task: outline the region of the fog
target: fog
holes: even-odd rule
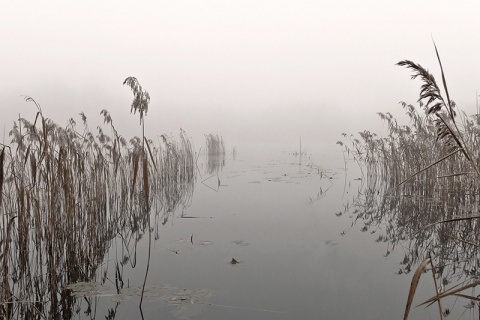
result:
[[[31,96],[41,105],[44,115],[65,126],[70,117],[81,123],[78,115],[82,110],[88,116],[92,131],[102,120],[99,113],[103,109],[109,110],[120,132],[127,137],[140,134],[138,115],[130,115],[131,91],[121,83],[127,76],[135,76],[152,97],[146,120],[147,135],[154,136],[183,129],[199,144],[205,134],[213,132],[223,136],[229,147],[245,143],[296,143],[301,136],[305,145],[317,143],[334,144],[343,132],[354,133],[363,130],[382,131],[383,125],[375,112],[389,112],[401,118],[400,100],[414,104],[418,96],[419,81],[410,81],[410,71],[394,65],[401,59],[410,59],[428,68],[441,81],[432,38],[438,46],[452,97],[469,115],[475,112],[476,94],[480,84],[480,72],[478,31],[480,27],[480,2],[464,1],[456,5],[450,1],[284,1],[276,0],[234,1],[224,0],[180,1],[86,1],[73,3],[62,1],[37,2],[31,1],[4,2],[0,11],[0,38],[2,43],[0,66],[2,76],[0,88],[2,140],[8,142],[8,131],[19,114],[33,121],[36,110],[35,105],[24,101],[24,96]]]

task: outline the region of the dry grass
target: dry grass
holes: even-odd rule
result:
[[[44,116],[39,105],[32,98],[26,98],[37,106],[38,112],[34,122],[21,118],[16,121],[10,133],[11,141],[10,146],[3,146],[0,155],[0,244],[1,248],[0,261],[2,266],[0,296],[0,318],[6,319],[29,318],[72,318],[81,301],[71,297],[65,288],[67,284],[83,281],[107,281],[107,267],[103,265],[112,243],[121,240],[120,247],[129,252],[118,257],[115,281],[118,291],[123,285],[120,268],[130,260],[133,268],[136,264],[136,245],[145,233],[153,229],[150,224],[151,219],[162,219],[164,224],[180,205],[187,206],[192,195],[195,176],[194,151],[185,133],[181,131],[179,140],[165,136],[155,143],[144,136],[131,138],[129,142],[117,132],[110,115],[105,109],[101,112],[108,129],[98,128],[96,133],[90,132],[85,115],[81,114],[83,125],[79,130],[73,118],[66,127],[62,127]],[[147,95],[137,93],[132,104],[132,111],[139,111],[142,123],[148,108],[140,104],[147,100]],[[106,130],[111,131],[111,135],[105,134]],[[91,298],[85,300],[92,303]]]
[[[438,85],[434,77],[423,67],[409,60],[402,61],[397,64],[413,71],[412,79],[421,78],[419,109],[405,103],[401,103],[410,119],[409,125],[399,125],[391,114],[378,114],[388,125],[388,136],[382,137],[368,131],[360,132],[360,141],[351,136],[348,143],[339,142],[346,152],[358,163],[365,173],[362,186],[358,193],[339,215],[348,213],[355,217],[353,224],[363,222],[362,232],[380,233],[376,241],[389,243],[386,255],[398,245],[404,246],[406,253],[398,273],[410,273],[414,265],[419,265],[412,279],[412,286],[408,296],[404,319],[408,316],[420,275],[420,270],[425,270],[430,262],[435,286],[436,295],[425,303],[439,303],[439,317],[450,312],[447,307],[442,313],[441,299],[454,296],[478,301],[474,294],[468,295],[459,293],[480,284],[475,280],[480,274],[480,257],[478,250],[480,239],[478,214],[480,199],[479,168],[480,136],[478,115],[472,120],[458,110],[449,93],[440,58],[435,47],[441,70],[442,88]],[[460,285],[450,289],[446,287],[456,283]]]
[[[205,135],[206,141],[206,146],[207,168],[206,172],[211,175],[215,174],[224,167],[225,163],[225,147],[224,142],[222,137],[217,134],[209,134]]]

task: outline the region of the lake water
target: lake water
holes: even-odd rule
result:
[[[277,148],[258,147],[237,151],[236,155],[228,154],[223,165],[213,168],[209,167],[205,157],[199,157],[196,186],[189,203],[163,219],[158,219],[155,227],[150,266],[142,311],[144,319],[380,319],[399,318],[403,316],[412,274],[397,274],[406,249],[398,245],[393,251],[388,242],[375,242],[383,226],[376,226],[377,232],[361,232],[362,225],[355,223],[349,208],[361,189],[361,174],[355,164],[349,162],[346,171],[341,149],[325,153],[320,150],[311,149],[300,157],[293,148]],[[138,293],[143,281],[147,258],[148,236],[144,236],[137,244],[116,237],[105,262],[98,272],[100,278],[104,272],[104,286],[100,292],[89,298],[92,304],[90,314],[84,315],[89,306],[82,297],[78,302],[80,318],[103,318],[110,314],[111,319],[141,319]],[[430,275],[421,279],[414,301],[421,302],[434,294],[433,282]],[[422,307],[412,310],[410,319],[439,318],[436,305],[426,309]],[[118,291],[115,283],[120,273],[124,288]],[[129,257],[128,262],[118,264],[124,256]],[[132,267],[133,257],[137,263]]]
[[[163,136],[157,137],[158,145],[145,149],[140,138],[134,139],[121,151],[117,135],[112,139],[99,131],[97,144],[91,131],[83,135],[73,131],[73,123],[61,131],[55,124],[42,120],[42,136],[26,120],[12,130],[15,147],[2,148],[11,158],[1,168],[1,216],[0,260],[2,264],[0,316],[7,315],[11,318],[40,314],[46,318],[169,319],[383,319],[403,317],[414,269],[431,253],[437,267],[436,283],[444,290],[456,284],[480,279],[478,217],[480,198],[477,181],[469,177],[470,166],[433,173],[398,186],[406,174],[386,157],[377,162],[380,174],[376,176],[352,160],[353,155],[336,145],[308,146],[300,155],[298,146],[272,145],[241,146],[221,157],[195,154],[195,176],[177,173],[193,163],[189,147],[190,143],[182,130],[179,139]],[[453,318],[478,318],[479,304],[467,297],[442,299],[444,315]],[[429,265],[419,283],[413,306],[435,296],[435,286]],[[409,319],[439,318],[436,306],[413,308]],[[395,179],[383,180],[381,165],[395,174]],[[452,217],[468,217],[460,223],[436,224]],[[148,149],[148,165],[138,165]],[[167,174],[158,174],[157,164],[163,164]],[[144,182],[146,176],[156,177],[147,188]],[[462,292],[475,297],[476,291]],[[144,303],[139,309],[142,290]]]

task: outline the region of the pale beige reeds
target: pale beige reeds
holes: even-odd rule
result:
[[[478,269],[479,218],[476,212],[480,198],[479,176],[480,134],[477,123],[459,112],[449,93],[443,68],[438,51],[435,45],[436,55],[440,66],[443,88],[442,91],[431,73],[420,65],[406,59],[397,64],[413,71],[412,79],[421,78],[419,108],[401,102],[410,120],[410,125],[400,125],[390,113],[378,114],[388,125],[388,137],[381,137],[368,131],[360,132],[361,141],[350,139],[350,145],[340,143],[366,171],[365,186],[345,211],[354,210],[354,223],[365,223],[361,230],[375,232],[385,224],[385,232],[377,237],[377,241],[389,242],[393,247],[400,243],[408,249],[398,273],[409,273],[415,264],[420,264],[412,279],[412,289],[418,285],[418,270],[424,270],[429,262],[435,282],[436,296],[428,300],[426,304],[439,303],[439,317],[442,318],[441,299],[452,295],[476,301],[476,296],[459,293],[478,285],[476,269]],[[414,293],[411,288],[405,312],[405,320],[408,316]],[[460,277],[465,279],[466,283],[446,290],[448,284],[457,282]],[[436,252],[430,259],[423,260],[427,252]],[[442,286],[437,285],[437,279],[442,279]]]
[[[83,125],[82,133],[78,131],[74,119],[64,128],[43,116],[40,106],[31,98],[26,98],[37,106],[38,112],[33,123],[23,118],[18,118],[10,132],[11,142],[9,146],[4,146],[0,154],[0,210],[1,218],[0,245],[2,249],[0,260],[2,266],[0,298],[0,317],[5,319],[30,318],[72,318],[79,305],[79,300],[71,297],[65,289],[66,284],[81,281],[106,281],[107,276],[99,274],[111,244],[120,233],[123,240],[121,246],[135,246],[145,233],[150,231],[150,204],[159,205],[154,215],[161,214],[167,206],[173,211],[176,205],[187,203],[192,194],[195,172],[193,151],[186,135],[182,131],[178,143],[172,137],[168,144],[155,145],[145,137],[131,139],[129,144],[118,133],[107,110],[102,110],[101,114],[113,133],[110,137],[102,127],[95,134],[89,130],[85,114],[80,114]],[[135,266],[135,250],[130,247],[125,257]],[[177,200],[173,204],[165,190],[175,190]],[[138,110],[142,116],[146,114],[147,108]],[[88,303],[95,303],[95,299],[87,298]],[[142,180],[136,177],[142,169]],[[172,161],[172,153],[176,160]]]

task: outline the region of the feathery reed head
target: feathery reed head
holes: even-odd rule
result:
[[[404,60],[397,63],[396,65],[403,66],[414,71],[410,79],[416,79],[418,76],[423,82],[423,83],[420,89],[420,95],[418,101],[420,102],[426,100],[427,114],[436,113],[442,109],[445,105],[440,89],[438,86],[434,77],[428,70],[410,60]]]
[[[131,110],[134,114],[138,111],[140,115],[140,124],[147,113],[150,100],[149,92],[143,90],[142,86],[139,84],[138,80],[134,77],[128,77],[124,80],[123,85],[127,84],[131,89],[134,95],[134,98],[131,106]]]

